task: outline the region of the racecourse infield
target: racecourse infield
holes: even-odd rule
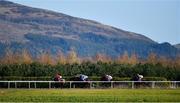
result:
[[[0,89],[0,102],[180,102],[180,89]]]

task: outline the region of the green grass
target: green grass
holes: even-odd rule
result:
[[[0,89],[0,102],[47,102],[75,102],[73,101],[80,102],[180,102],[180,89]]]

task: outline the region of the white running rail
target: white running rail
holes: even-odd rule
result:
[[[175,89],[180,87],[180,81],[0,81],[0,88],[83,88],[82,84],[83,85],[87,85],[84,87],[89,88],[133,88],[131,89],[136,88],[171,88]],[[62,84],[58,87],[55,87],[56,84]],[[46,86],[43,86],[43,84],[46,84]],[[80,87],[78,86],[81,85]]]

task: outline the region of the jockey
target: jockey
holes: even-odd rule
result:
[[[62,79],[62,77],[60,73],[59,74],[59,79]]]
[[[86,81],[88,78],[88,76],[86,75],[80,74],[79,78],[83,81]]]
[[[143,75],[141,75],[137,74],[138,78],[138,81],[141,81],[143,77]]]
[[[112,80],[112,76],[110,75],[106,75],[106,77],[107,81],[111,81]]]
[[[56,81],[63,81],[63,79],[60,73],[57,73],[54,79]]]

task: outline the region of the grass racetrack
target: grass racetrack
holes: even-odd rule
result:
[[[0,102],[180,102],[180,89],[0,89]]]

